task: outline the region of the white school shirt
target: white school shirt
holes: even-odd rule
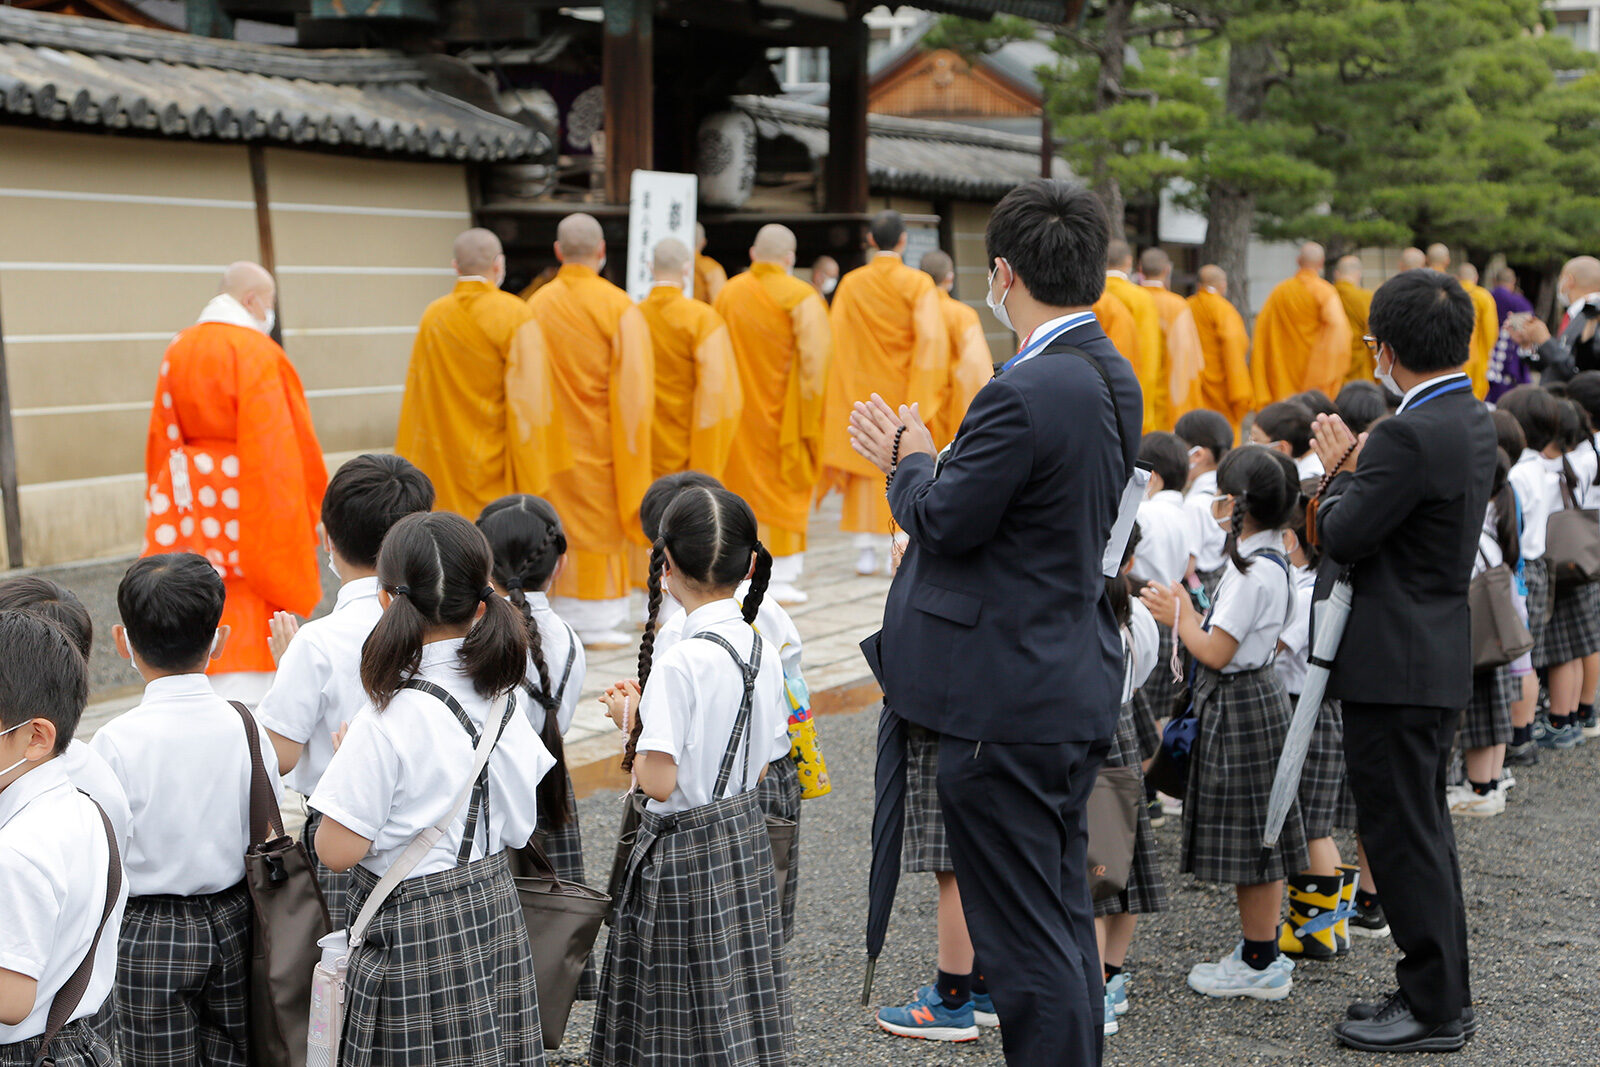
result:
[[[381,713],[369,705],[359,712],[310,800],[311,807],[374,844],[359,864],[380,878],[420,832],[434,825],[448,813],[468,781],[474,761],[474,742],[448,707],[438,698],[416,690],[400,689]],[[488,762],[490,822],[486,830],[481,818],[469,861],[528,843],[537,822],[535,788],[555,762],[524,715],[514,714],[503,730]],[[416,676],[449,691],[480,733],[491,719],[497,729],[504,706],[503,698],[490,701],[478,695],[460,663],[461,638],[425,644]],[[412,879],[454,868],[470,810],[470,801],[428,854],[407,877]],[[527,698],[525,693],[516,698],[519,708]]]
[[[339,590],[332,613],[304,624],[290,643],[279,664],[275,680],[255,712],[258,722],[280,735],[305,746],[294,768],[283,777],[286,784],[303,795],[312,795],[333,754],[332,735],[369,703],[360,679],[360,665],[363,646],[383,614],[376,576],[346,582]]]
[[[1492,500],[1487,507],[1484,523],[1480,531],[1478,551],[1475,555],[1471,576],[1475,578],[1483,572],[1504,562],[1504,555],[1497,537],[1497,517],[1495,504]]]
[[[1509,474],[1509,480],[1517,492],[1523,511],[1523,527],[1520,540],[1522,559],[1527,560],[1542,559],[1546,547],[1546,525],[1551,512],[1561,507],[1561,497],[1557,475],[1545,462],[1541,454],[1526,448],[1515,462]]]
[[[1182,494],[1175,490],[1162,490],[1139,504],[1136,519],[1140,532],[1140,538],[1135,550],[1133,573],[1147,580],[1165,585],[1182,581],[1188,570],[1190,556],[1197,554],[1197,534],[1193,517],[1184,507]]]
[[[1196,476],[1190,485],[1184,500],[1184,505],[1191,515],[1197,530],[1196,570],[1209,573],[1219,570],[1227,559],[1224,549],[1227,535],[1211,514],[1211,505],[1217,494],[1217,476],[1215,469]]]
[[[1309,479],[1320,479],[1325,473],[1325,468],[1320,458],[1314,450],[1311,450],[1293,461],[1296,467],[1298,479],[1303,482]]]
[[[90,746],[106,760],[123,786],[130,808],[130,835],[123,862],[132,897],[161,894],[191,896],[218,892],[238,884],[245,875],[244,854],[249,844],[250,753],[239,712],[216,693],[203,673],[159,677],[147,684],[141,704],[99,728]],[[263,763],[274,794],[281,797],[276,754],[258,722]]]
[[[24,975],[38,983],[33,1010],[16,1026],[0,1025],[0,1046],[42,1036],[52,1000],[86,956],[104,912],[110,855],[103,822],[93,803],[78,791],[57,758],[33,768],[0,792],[0,936],[0,968]],[[71,1018],[80,1019],[96,1014],[112,992],[117,966],[118,937],[128,890],[126,877],[99,943],[87,989]]]
[[[585,649],[575,638],[574,631],[550,607],[547,595],[541,591],[524,594],[540,633],[542,649],[552,688],[559,690],[569,655],[573,656],[571,669],[557,714],[557,726],[563,737],[567,733],[577,708],[586,677],[587,667]],[[536,733],[543,731],[545,717],[544,707],[536,701],[527,698],[525,693],[519,696],[519,707],[525,708]],[[530,654],[526,679],[536,689],[540,689],[540,679]]]
[[[1239,644],[1232,660],[1222,669],[1222,673],[1236,673],[1258,668],[1272,661],[1279,638],[1291,617],[1294,600],[1291,577],[1272,559],[1262,557],[1254,560],[1247,571],[1240,571],[1230,559],[1216,592],[1210,628],[1224,631],[1238,640]],[[1264,548],[1283,554],[1282,531],[1268,530],[1241,539],[1238,544],[1239,554],[1247,559]]]
[[[1579,480],[1580,486],[1577,499],[1581,506],[1587,509],[1600,507],[1600,477],[1600,443],[1595,439],[1600,437],[1600,433],[1566,455]]]
[[[1274,661],[1275,669],[1288,695],[1297,696],[1303,691],[1307,674],[1310,652],[1312,599],[1316,578],[1315,569],[1291,565],[1297,595],[1292,618],[1277,639],[1281,646]]]
[[[1125,662],[1123,684],[1120,703],[1126,704],[1157,666],[1160,639],[1157,625],[1153,617],[1141,601],[1135,599],[1131,601],[1129,625],[1123,631]]]
[[[755,633],[732,598],[704,605],[683,619],[683,638],[663,653],[657,651],[639,710],[643,728],[635,750],[665,753],[677,763],[677,785],[666,802],[649,800],[648,809],[662,815],[710,804],[720,767],[744,694],[743,678],[726,650],[715,642],[695,637],[700,633],[714,633],[730,643],[741,659],[748,663]],[[753,694],[749,747],[740,751],[725,796],[756,788],[763,765],[789,750],[782,669],[774,642],[763,635],[760,664]]]
[[[75,787],[89,794],[106,812],[112,823],[121,850],[126,850],[130,825],[130,812],[127,797],[120,782],[107,762],[84,741],[74,738],[63,753],[54,760],[64,770]]]

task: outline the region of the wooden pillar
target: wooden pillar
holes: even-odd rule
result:
[[[653,0],[604,0],[604,17],[602,70],[604,106],[606,197],[611,204],[628,204],[632,170],[653,168]]]
[[[252,185],[258,234],[259,263],[274,277],[275,311],[275,321],[271,335],[272,339],[282,346],[283,320],[281,288],[277,283],[276,263],[264,151],[260,144],[252,144],[247,148]]]
[[[24,566],[24,550],[18,491],[17,455],[12,411],[11,394],[2,327],[0,330],[0,504],[2,508],[9,566],[15,568]]]
[[[857,12],[846,31],[848,38],[829,48],[829,148],[825,169],[826,211],[865,213],[869,200],[866,146],[868,129],[867,116],[867,28]]]

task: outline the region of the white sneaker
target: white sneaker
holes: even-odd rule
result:
[[[1477,794],[1468,785],[1463,784],[1446,786],[1446,798],[1447,806],[1451,811],[1455,810],[1458,804],[1464,803]]]
[[[1163,814],[1170,816],[1181,816],[1183,812],[1183,800],[1158,791],[1157,796],[1161,802]]]
[[[1466,795],[1453,799],[1450,810],[1455,815],[1482,817],[1495,816],[1504,813],[1506,806],[1505,793],[1500,789],[1496,789],[1487,794],[1479,795],[1468,787]]]
[[[1514,787],[1518,784],[1516,779],[1509,769],[1503,769],[1498,784],[1498,789],[1503,792],[1508,790]]]
[[[796,588],[792,583],[784,582],[774,582],[768,586],[766,595],[770,597],[776,602],[783,605],[799,605],[808,602],[809,598],[808,594]]]
[[[1216,998],[1246,997],[1260,1000],[1277,1001],[1287,998],[1293,986],[1292,972],[1294,965],[1290,958],[1280,954],[1267,968],[1258,971],[1242,961],[1242,941],[1231,954],[1214,963],[1199,963],[1190,970],[1187,981],[1191,989],[1204,995]]]
[[[877,561],[875,549],[870,547],[860,549],[855,567],[856,573],[861,576],[873,576],[877,570]]]
[[[619,630],[579,632],[579,638],[585,648],[597,650],[610,650],[626,648],[637,644],[639,638]]]

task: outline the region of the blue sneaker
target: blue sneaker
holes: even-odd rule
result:
[[[963,1042],[977,1040],[980,1030],[974,1020],[973,1004],[970,1000],[960,1008],[953,1011],[946,1008],[932,985],[920,988],[915,998],[905,1007],[880,1009],[876,1016],[879,1027],[896,1036],[948,1042]]]
[[[1214,963],[1199,963],[1190,970],[1187,981],[1191,989],[1206,996],[1221,998],[1249,997],[1253,999],[1275,1001],[1288,997],[1293,987],[1292,972],[1295,964],[1288,956],[1280,955],[1264,970],[1255,970],[1242,960],[1242,941],[1231,954]]]
[[[1000,1024],[991,996],[987,993],[979,994],[975,992],[972,996],[972,1003],[974,1020],[979,1027],[986,1028],[998,1028]]]
[[[1116,1034],[1121,1026],[1108,988],[1104,998],[1103,1021],[1103,1031],[1105,1036],[1110,1036]]]
[[[1571,725],[1563,727],[1556,727],[1543,715],[1537,717],[1532,727],[1532,737],[1538,747],[1550,750],[1566,750],[1576,747],[1583,739],[1581,728]]]
[[[1126,1014],[1130,1007],[1127,991],[1128,981],[1126,974],[1118,974],[1106,983],[1106,993],[1113,1005],[1118,1016]]]

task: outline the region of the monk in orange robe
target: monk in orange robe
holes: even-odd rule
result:
[[[486,229],[469,229],[457,237],[452,252],[457,281],[451,292],[430,304],[422,316],[414,342],[400,414],[395,450],[428,475],[436,490],[436,507],[474,520],[489,502],[511,493],[545,494],[553,471],[571,463],[570,451],[556,423],[550,368],[542,334],[526,301],[499,288],[505,277],[505,260],[498,237]]]
[[[1140,364],[1140,351],[1137,325],[1132,314],[1122,302],[1108,291],[1103,291],[1101,297],[1092,305],[1092,309],[1102,330],[1121,354],[1137,369]]]
[[[550,354],[556,416],[572,450],[572,466],[553,475],[547,497],[562,518],[571,557],[552,590],[551,605],[591,648],[623,647],[637,640],[622,629],[628,621],[629,543],[645,544],[638,516],[640,502],[651,481],[654,360],[648,324],[625,292],[598,275],[606,246],[600,225],[591,215],[569,214],[559,225],[554,250],[562,266],[555,279],[536,292],[529,302]]]
[[[953,439],[972,400],[983,386],[994,378],[994,361],[977,312],[967,304],[955,299],[952,294],[955,278],[953,260],[946,252],[935,250],[924,254],[919,265],[933,280],[941,295],[940,309],[949,337],[953,360],[950,393],[941,418],[941,425],[929,427],[937,439],[948,441]]]
[[[891,522],[882,473],[852,449],[848,429],[853,404],[876,393],[892,406],[916,403],[925,424],[942,427],[942,410],[949,397],[952,359],[948,333],[940,309],[940,294],[927,274],[904,264],[900,257],[908,241],[902,216],[893,210],[877,213],[870,226],[870,239],[875,252],[868,264],[847,273],[838,284],[831,308],[835,353],[828,376],[823,458],[826,479],[844,490],[843,530],[856,534],[857,572],[866,575],[877,570],[876,548],[890,532]]]
[[[1164,357],[1164,344],[1160,316],[1153,297],[1130,278],[1133,267],[1133,251],[1128,242],[1114,239],[1108,244],[1106,295],[1120,302],[1133,318],[1138,341],[1137,353],[1122,353],[1132,360],[1144,397],[1144,425],[1148,431],[1170,428],[1162,417],[1168,403],[1167,369]]]
[[[1200,289],[1187,300],[1195,323],[1203,355],[1202,371],[1196,383],[1198,397],[1191,407],[1216,411],[1228,419],[1237,435],[1243,419],[1254,407],[1254,391],[1248,359],[1250,342],[1242,315],[1226,297],[1228,281],[1226,273],[1215,264],[1207,264],[1199,270]]]
[[[1500,330],[1498,311],[1493,295],[1479,284],[1479,273],[1472,263],[1462,263],[1457,271],[1457,278],[1475,306],[1476,321],[1469,348],[1470,356],[1463,369],[1471,378],[1474,394],[1480,399],[1487,397],[1489,364]]]
[[[322,597],[317,553],[317,529],[327,473],[298,373],[270,334],[275,315],[275,282],[257,263],[238,262],[225,269],[220,294],[205,307],[197,323],[173,338],[161,366],[146,443],[147,518],[143,555],[190,551],[205,557],[225,580],[226,600],[221,622],[230,632],[220,654],[208,666],[219,694],[253,704],[269,689],[275,666],[268,644],[270,620],[278,610],[309,616]]]
[[[1171,291],[1172,260],[1160,247],[1150,247],[1141,254],[1140,261],[1143,287],[1154,300],[1162,328],[1165,402],[1157,414],[1162,421],[1154,428],[1170,431],[1182,415],[1200,406],[1197,390],[1203,359],[1198,331],[1187,301]]]
[[[819,477],[823,434],[823,405],[833,347],[827,303],[814,287],[791,275],[796,253],[796,236],[784,226],[770,223],[760,229],[750,250],[751,270],[730,279],[715,304],[731,335],[744,401],[735,449],[730,456],[723,477],[726,486],[749,502],[760,526],[760,536],[774,558],[768,594],[780,603],[799,604],[809,598],[795,586],[802,572],[811,499]]]
[[[1368,322],[1373,292],[1362,287],[1363,264],[1358,256],[1346,255],[1336,262],[1334,284],[1349,325],[1351,335],[1349,361],[1344,381],[1374,381],[1375,364],[1371,354],[1362,338],[1368,333]]]
[[[1335,287],[1320,276],[1326,260],[1323,246],[1310,241],[1302,246],[1297,259],[1298,273],[1276,286],[1257,315],[1252,366],[1256,405],[1263,406],[1308,390],[1319,390],[1331,396],[1337,393],[1347,371],[1351,352],[1350,327]]]
[[[696,222],[696,250],[694,266],[694,298],[706,304],[712,304],[728,280],[725,270],[717,261],[703,254],[707,239],[704,227]]]

